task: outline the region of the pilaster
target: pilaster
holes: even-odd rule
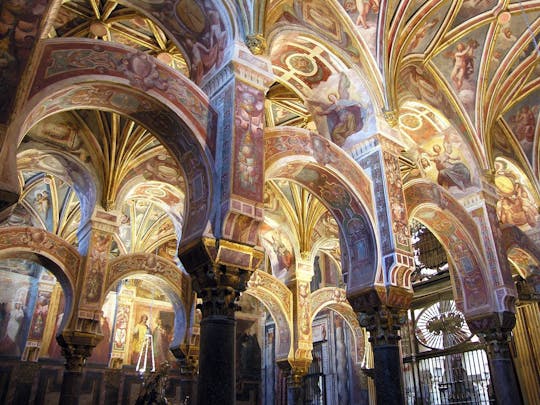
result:
[[[217,144],[215,160],[217,177],[214,185],[216,198],[215,205],[219,207],[213,228],[214,236],[252,245],[257,245],[257,230],[263,216],[264,156],[263,131],[264,123],[264,98],[269,85],[273,82],[270,62],[263,58],[253,55],[244,44],[237,42],[234,47],[233,57],[221,70],[204,82],[203,88],[209,96],[212,107],[218,112],[217,133]]]
[[[352,156],[360,165],[373,182],[374,199],[379,232],[379,238],[382,256],[382,272],[376,275],[375,283],[379,285],[404,287],[402,288],[411,289],[411,276],[414,266],[408,222],[408,215],[403,190],[399,161],[399,157],[403,146],[383,134],[375,134],[356,146],[351,152]]]
[[[310,283],[313,276],[313,265],[306,254],[297,260],[296,273],[287,283],[288,288],[291,290],[293,299],[293,352],[293,357],[288,359],[292,369],[290,369],[300,375],[305,369],[304,375],[312,362],[312,354],[313,344],[311,318],[311,294]]]

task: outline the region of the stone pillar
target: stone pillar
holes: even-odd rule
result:
[[[400,352],[398,343],[400,339],[399,333],[401,326],[406,318],[405,312],[399,309],[382,306],[378,310],[368,313],[361,313],[359,317],[360,325],[366,328],[370,335],[369,340],[372,345],[374,360],[374,378],[376,391],[377,403],[382,405],[395,404],[404,404],[402,377],[402,365]]]
[[[289,361],[283,360],[277,362],[278,367],[282,370],[286,376],[287,396],[287,405],[303,405],[303,381],[304,377],[307,373],[310,363],[300,362],[302,361],[287,360]]]
[[[506,312],[502,313],[496,313],[484,318],[467,321],[472,332],[480,336],[485,343],[487,352],[493,391],[496,398],[497,404],[514,404],[518,405],[523,404],[523,400],[518,382],[509,344],[516,319],[514,313]]]
[[[228,241],[203,238],[200,242],[180,252],[180,258],[186,269],[192,278],[193,288],[202,302],[198,307],[202,313],[200,329],[199,373],[197,403],[201,405],[234,405],[236,401],[235,394],[235,349],[236,327],[235,312],[237,308],[236,302],[241,292],[245,290],[247,283],[254,269],[259,267],[263,257],[263,253],[247,246]]]
[[[102,336],[87,333],[73,332],[65,332],[57,338],[62,349],[62,353],[66,360],[59,403],[61,405],[78,405],[84,374],[83,373],[87,358],[90,357],[92,350],[97,344]]]
[[[200,328],[199,378],[198,385],[198,403],[202,405],[220,404],[224,405],[229,404],[233,405],[236,401],[235,394],[235,343],[236,325],[235,314],[236,306],[235,302],[246,283],[249,272],[235,268],[228,268],[223,265],[211,265],[206,270],[206,276],[210,279],[204,284],[199,284],[197,289],[199,296],[204,301],[200,306],[202,313]],[[215,284],[209,280],[216,280]]]
[[[292,279],[287,282],[287,287],[291,290],[293,299],[293,340],[292,345],[293,357],[289,356],[288,361],[291,367],[287,384],[288,390],[289,405],[294,404],[301,404],[302,397],[301,392],[303,378],[307,373],[313,359],[312,355],[313,343],[311,316],[311,296],[310,283],[313,276],[313,266],[309,259],[309,255],[304,253],[297,260],[297,264],[296,271]]]
[[[303,388],[303,379],[304,375],[300,373],[298,375],[292,372],[287,378],[287,405],[302,405],[303,403],[302,386]]]
[[[178,347],[170,349],[178,361],[182,378],[181,385],[181,401],[184,401],[188,404],[193,404],[197,403],[197,374],[199,362],[199,355],[200,349],[199,345],[182,344]]]

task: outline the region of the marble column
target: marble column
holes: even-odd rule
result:
[[[58,340],[62,348],[62,353],[66,360],[61,389],[59,405],[78,405],[84,374],[84,368],[87,358],[91,356],[91,352],[97,343],[93,338],[86,344],[76,344],[68,337],[60,336]]]
[[[209,263],[191,272],[194,288],[202,302],[199,306],[202,313],[200,327],[199,377],[197,391],[197,403],[201,405],[234,405],[236,400],[235,395],[236,378],[235,373],[235,349],[236,327],[235,312],[237,308],[236,300],[245,288],[251,272],[247,270],[220,264]]]
[[[368,313],[361,313],[359,317],[361,326],[365,327],[370,334],[369,340],[372,345],[374,361],[374,378],[377,404],[384,405],[394,405],[404,404],[403,387],[402,380],[401,357],[398,343],[400,338],[399,331],[405,317],[404,311],[398,309],[386,307],[382,307],[376,311]]]
[[[510,350],[511,331],[515,325],[515,314],[510,312],[505,312],[501,313],[496,313],[488,317],[467,322],[472,332],[480,336],[485,343],[487,352],[492,384],[492,388],[498,404],[514,404],[518,405],[523,404],[523,400]]]
[[[283,371],[286,376],[287,400],[287,405],[303,405],[303,381],[304,377],[307,373],[310,363],[309,362],[290,360],[282,360],[277,362],[277,366]]]
[[[287,405],[303,405],[302,397],[303,375],[301,374],[291,373],[287,378]]]

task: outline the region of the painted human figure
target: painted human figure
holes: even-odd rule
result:
[[[460,190],[464,190],[472,186],[470,172],[466,165],[461,162],[459,158],[453,158],[447,150],[446,148],[438,144],[433,146],[433,153],[428,153],[438,172],[437,181],[443,187],[448,188],[452,186],[457,186]]]
[[[523,185],[518,182],[514,183],[513,193],[510,195],[503,195],[497,204],[497,214],[501,223],[506,224],[513,224],[517,226],[521,226],[528,225],[532,227],[536,227],[538,212],[536,206],[531,202],[528,191]]]
[[[356,6],[359,14],[356,21],[356,25],[360,26],[366,29],[369,28],[367,21],[367,16],[370,10],[373,10],[374,12],[378,12],[379,6],[379,0],[356,0]]]
[[[156,322],[156,325],[152,333],[153,337],[155,352],[156,360],[156,364],[161,364],[168,361],[170,350],[169,352],[170,338],[170,325],[163,325],[162,319],[158,318]]]
[[[238,131],[241,138],[238,154],[238,165],[239,181],[242,188],[248,190],[252,190],[259,180],[258,162],[256,150],[256,140],[262,136],[262,111],[263,105],[250,90],[243,88],[239,94],[239,99],[236,109],[236,115],[235,119]]]
[[[523,105],[513,117],[511,117],[511,121],[515,124],[515,133],[517,137],[520,142],[526,142],[532,144],[534,140],[534,135],[536,127],[536,121],[535,114],[532,108],[527,105]]]
[[[468,79],[474,71],[473,53],[478,45],[475,41],[471,41],[466,44],[462,42],[457,44],[455,52],[453,52],[454,65],[451,74],[451,78],[455,88],[459,91],[462,88],[464,80]]]
[[[136,365],[138,361],[140,353],[142,349],[147,335],[150,331],[148,324],[148,317],[146,314],[142,314],[139,323],[134,326],[134,330],[132,336],[132,353],[131,362]]]
[[[350,99],[350,95],[349,91],[351,82],[345,73],[340,73],[337,93],[333,92],[327,95],[328,102],[323,102],[315,100],[309,100],[310,104],[313,105],[313,114],[320,116],[326,116],[327,125],[330,136],[333,142],[340,146],[344,144],[348,136],[361,130],[364,124],[363,117],[363,109],[359,102]]]

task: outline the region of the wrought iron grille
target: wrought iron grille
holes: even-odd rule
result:
[[[412,358],[404,359],[404,366],[405,386],[408,404],[421,405],[476,404],[486,404],[495,403],[492,392],[490,375],[485,350],[481,349],[474,349],[469,351],[453,352],[443,355],[438,355],[431,353],[421,358]]]

